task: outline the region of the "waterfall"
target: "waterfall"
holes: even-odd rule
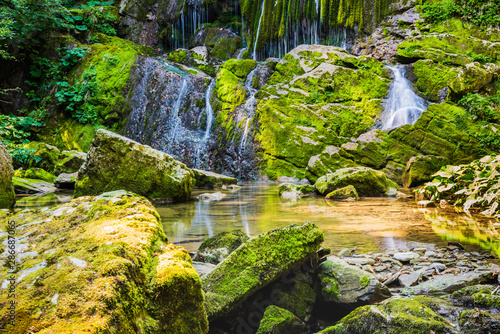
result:
[[[396,128],[408,124],[414,124],[420,116],[423,111],[427,108],[428,104],[424,99],[420,97],[412,90],[410,82],[405,76],[406,67],[399,65],[395,66],[387,66],[394,73],[394,79],[389,90],[389,93],[385,102],[384,103],[384,112],[382,120],[382,129],[384,130]]]
[[[256,95],[258,91],[252,86],[254,77],[257,67],[249,73],[245,82],[245,88],[249,94],[249,98],[245,102],[243,106],[243,110],[245,111],[247,118],[245,125],[245,129],[241,138],[239,150],[240,154],[245,148],[247,141],[249,130],[249,126],[255,110],[257,102]]]
[[[181,104],[186,94],[188,86],[188,82],[185,76],[182,80],[182,85],[175,103],[173,111],[171,115],[169,115],[167,122],[173,123],[169,136],[169,143],[173,143],[177,141],[177,129],[179,125],[180,122],[179,117],[179,111],[181,107]]]
[[[205,96],[205,106],[206,120],[207,126],[203,137],[197,146],[196,153],[195,167],[200,167],[201,159],[200,155],[202,150],[206,149],[206,145],[210,137],[211,130],[213,119],[213,109],[210,101],[216,81],[213,78],[207,89]]]
[[[256,54],[257,48],[258,40],[260,32],[260,29],[264,12],[264,8],[265,0],[263,0],[261,7],[261,13],[258,26],[257,32],[255,36],[255,39],[253,51],[253,58],[256,62],[257,60],[257,52]]]

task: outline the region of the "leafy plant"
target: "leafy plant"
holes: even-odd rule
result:
[[[497,111],[497,104],[496,106],[492,97],[484,97],[478,94],[470,93],[461,98],[458,103],[472,115],[473,120],[481,120],[495,123],[499,121],[500,117]]]
[[[27,143],[32,135],[33,128],[41,127],[42,123],[38,121],[31,117],[22,117],[10,115],[0,115],[0,136],[4,142],[9,143]]]

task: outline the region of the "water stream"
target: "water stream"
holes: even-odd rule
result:
[[[386,100],[384,104],[384,113],[382,119],[382,129],[384,130],[393,129],[408,124],[414,124],[423,112],[427,109],[428,103],[413,91],[409,80],[405,76],[406,66],[397,65],[395,66],[387,66],[393,72],[394,78],[392,83]]]
[[[253,51],[253,58],[256,62],[257,60],[257,48],[260,32],[261,25],[264,12],[264,8],[265,0],[263,0],[261,7],[260,16],[257,32],[255,36],[255,39]]]
[[[216,82],[213,78],[207,89],[205,96],[205,103],[206,125],[206,129],[203,137],[197,146],[196,151],[196,159],[195,166],[200,168],[201,162],[201,155],[202,151],[206,151],[207,143],[211,135],[211,131],[214,115],[213,110],[210,99],[211,99],[214,87],[215,87]]]
[[[246,115],[246,119],[245,126],[241,139],[240,143],[239,150],[240,155],[245,148],[247,143],[249,131],[250,123],[254,115],[257,103],[256,95],[258,90],[253,87],[253,82],[255,74],[257,67],[250,72],[245,81],[245,87],[249,95],[242,107]]]

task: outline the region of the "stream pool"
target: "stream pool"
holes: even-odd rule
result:
[[[456,213],[453,208],[417,208],[416,201],[392,198],[364,198],[356,202],[328,201],[321,197],[310,197],[294,200],[279,197],[277,183],[244,183],[239,191],[220,190],[228,196],[219,201],[208,202],[195,200],[197,195],[210,191],[197,189],[192,193],[193,200],[185,203],[155,206],[161,217],[163,226],[170,242],[183,246],[190,252],[194,252],[205,239],[220,232],[240,229],[251,236],[291,224],[302,224],[309,221],[318,225],[325,234],[324,246],[330,246],[334,254],[344,248],[357,248],[358,253],[379,251],[406,247],[408,242],[425,242],[445,245],[447,240],[458,241],[473,248],[479,247],[500,254],[500,224],[499,220]],[[71,200],[71,191],[40,196],[19,197],[16,207],[20,209],[55,205]]]

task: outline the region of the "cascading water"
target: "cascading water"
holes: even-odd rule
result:
[[[254,77],[257,67],[250,72],[246,79],[245,84],[246,89],[249,94],[249,98],[245,102],[243,106],[243,111],[245,112],[246,116],[245,128],[242,135],[239,148],[240,156],[245,148],[247,143],[250,123],[251,119],[253,118],[257,102],[256,95],[258,90],[253,87],[253,83]]]
[[[255,39],[253,51],[253,58],[256,62],[257,58],[257,48],[259,37],[262,20],[264,12],[264,8],[265,0],[262,3],[261,7],[260,16],[257,32],[255,36]]]
[[[384,130],[393,129],[408,124],[414,124],[420,116],[427,108],[428,104],[424,99],[420,97],[412,90],[410,82],[405,76],[406,67],[397,65],[395,66],[387,66],[394,73],[394,79],[389,90],[389,93],[385,102],[384,103],[384,111],[381,128]]]
[[[206,129],[203,137],[197,146],[196,153],[196,157],[195,166],[200,167],[202,161],[201,152],[206,149],[207,143],[210,137],[213,120],[213,109],[210,101],[216,81],[213,78],[208,87],[205,96],[205,102],[206,124]],[[201,113],[200,116],[201,118]]]

